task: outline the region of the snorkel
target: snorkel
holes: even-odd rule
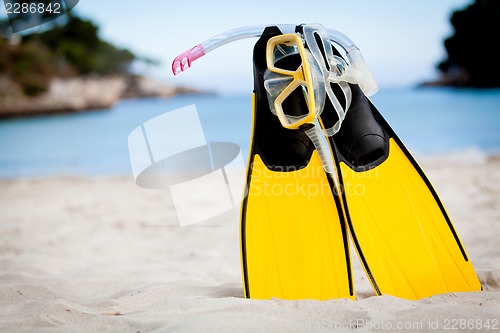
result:
[[[261,36],[265,28],[269,26],[276,26],[284,34],[295,33],[298,27],[311,27],[315,28],[323,26],[318,24],[314,24],[298,26],[291,24],[277,24],[275,25],[263,25],[243,27],[226,31],[211,38],[193,47],[178,55],[172,62],[172,73],[176,75],[190,68],[193,62],[210,52],[224,45],[238,40],[252,38],[257,38]],[[358,83],[366,96],[373,96],[378,90],[377,85],[358,47],[346,36],[340,32],[333,29],[323,28],[326,32],[332,42],[341,47],[345,51],[351,67],[358,70],[362,74],[358,77]]]
[[[348,37],[333,29],[326,29],[318,24],[293,25],[287,24],[275,25],[283,34],[270,39],[267,45],[266,58],[268,70],[265,75],[265,88],[268,96],[270,111],[277,116],[284,127],[290,129],[300,129],[306,133],[313,143],[319,155],[326,172],[333,176],[335,172],[332,153],[326,137],[331,136],[338,132],[349,108],[352,96],[349,84],[358,84],[366,96],[372,96],[377,90],[377,86],[358,48]],[[267,26],[252,26],[231,30],[217,35],[177,56],[172,63],[172,70],[175,75],[190,68],[192,63],[209,52],[228,43],[242,39],[260,37]],[[302,116],[298,117],[287,114],[283,111],[282,104],[299,86],[303,90],[308,112]],[[338,120],[331,128],[322,128],[320,116],[328,99],[338,116]],[[277,64],[279,59],[274,58],[281,51],[283,57],[294,55],[300,55],[301,65],[293,71],[281,68]],[[340,102],[332,89],[331,84],[337,84],[344,96],[345,106]],[[334,55],[332,43],[339,46],[344,50],[348,63],[339,56]]]
[[[191,67],[191,63],[208,53],[224,45],[238,40],[252,38],[256,38],[260,37],[267,26],[260,25],[258,26],[249,26],[230,30],[217,35],[205,41],[178,55],[172,62],[172,69],[174,76]],[[280,29],[282,33],[294,33],[297,26],[290,24],[275,25]]]

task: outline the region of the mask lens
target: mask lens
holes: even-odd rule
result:
[[[275,45],[273,51],[272,64],[276,69],[280,69],[284,71],[295,71],[301,66],[302,62],[297,45],[290,42],[291,43],[283,43]]]
[[[283,90],[293,82],[293,77],[277,74],[266,69],[264,76],[264,86],[268,97],[269,107],[272,113],[276,115],[275,104],[275,99],[280,95]]]
[[[309,115],[309,110],[307,102],[308,96],[307,89],[303,85],[299,85],[282,101],[282,105],[283,113],[291,120],[298,121],[305,117]],[[293,121],[290,122],[293,123]]]

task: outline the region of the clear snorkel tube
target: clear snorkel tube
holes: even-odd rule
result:
[[[213,37],[200,44],[196,45],[190,49],[182,53],[175,58],[172,64],[172,70],[175,75],[189,68],[190,68],[192,62],[198,59],[211,51],[224,45],[238,40],[250,38],[257,38],[261,36],[264,30],[269,25],[260,25],[258,26],[251,26],[234,29],[224,32]],[[284,33],[294,33],[295,31],[296,25],[290,24],[275,25]]]
[[[182,53],[175,58],[172,64],[172,70],[175,75],[189,68],[192,62],[217,48],[229,43],[242,39],[253,38],[257,38],[261,36],[265,28],[269,26],[275,26],[279,28],[283,34],[292,33],[296,31],[297,26],[293,24],[279,24],[275,25],[264,25],[244,27],[227,31],[217,35],[201,43]],[[333,29],[325,28],[331,40],[344,49],[351,66],[361,72],[356,75],[356,80],[365,94],[365,95],[370,96],[376,93],[378,89],[375,81],[365,62],[363,57],[359,49],[347,36]],[[309,26],[318,26],[315,24]]]

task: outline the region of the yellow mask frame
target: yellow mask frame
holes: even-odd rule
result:
[[[297,129],[302,125],[308,123],[312,124],[317,116],[315,94],[312,74],[307,53],[302,41],[301,37],[295,34],[284,34],[270,38],[267,43],[266,54],[266,58],[267,66],[270,71],[279,75],[284,80],[290,80],[290,83],[275,97],[274,106],[277,115],[283,127],[290,129]],[[299,117],[287,115],[283,109],[283,103],[298,87],[302,87],[305,99],[308,109],[307,113]],[[297,69],[293,70],[286,69],[276,66],[276,51],[282,51],[284,47],[295,49],[300,56],[301,62]]]

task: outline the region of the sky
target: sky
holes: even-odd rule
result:
[[[350,37],[360,49],[380,88],[387,89],[411,87],[423,81],[435,79],[439,76],[435,66],[447,56],[442,42],[453,33],[453,29],[449,21],[452,11],[466,7],[473,0],[427,0],[413,1],[379,0],[273,1],[265,0],[238,1],[234,0],[181,0],[177,1],[153,0],[142,1],[80,0],[75,9],[79,14],[96,22],[100,28],[100,36],[120,47],[128,48],[137,55],[153,58],[161,62],[161,66],[138,69],[143,73],[175,85],[180,85],[227,94],[242,94],[252,90],[252,48],[256,39],[238,41],[220,48],[196,61],[188,71],[174,76],[170,69],[172,60],[180,53],[224,31],[245,26],[286,23],[319,23],[326,27],[335,29]]]

